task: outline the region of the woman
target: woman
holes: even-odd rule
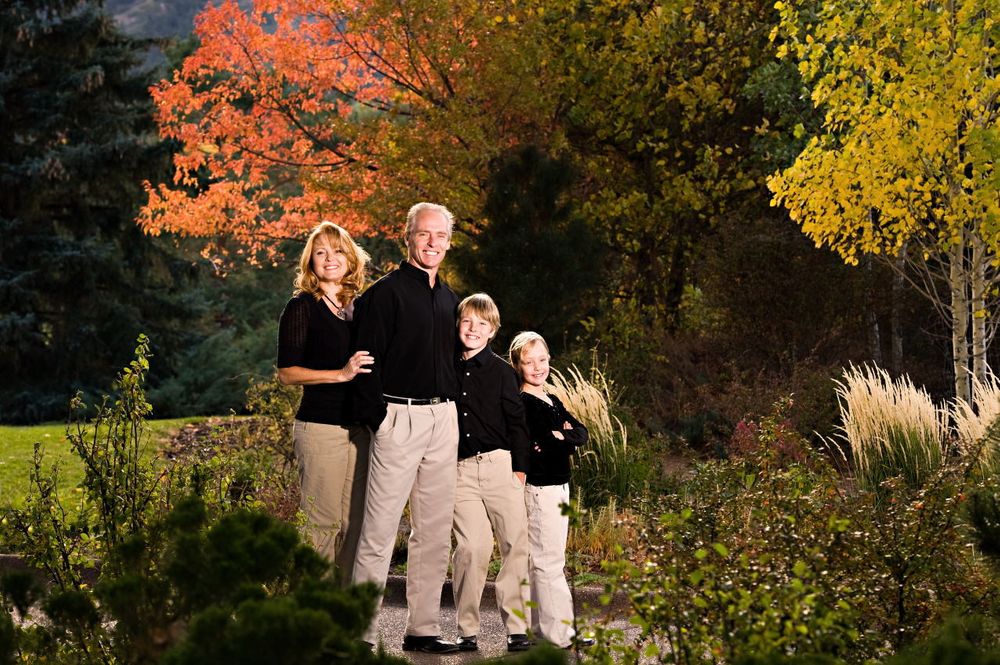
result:
[[[301,488],[301,507],[307,518],[307,531],[315,548],[338,566],[342,581],[348,582],[353,566],[364,503],[370,435],[367,427],[354,424],[349,413],[347,384],[358,374],[369,372],[374,359],[365,351],[350,352],[354,300],[363,286],[368,256],[341,227],[325,220],[311,232],[301,255],[293,295],[281,314],[278,337],[278,379],[282,384],[305,386],[293,429],[293,437]]]

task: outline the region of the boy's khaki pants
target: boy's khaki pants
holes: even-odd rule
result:
[[[529,615],[528,552],[527,519],[522,482],[513,474],[510,451],[496,450],[458,461],[453,532],[457,543],[453,559],[454,591],[458,630],[461,636],[477,635],[480,628],[480,604],[494,547],[494,535],[499,546],[502,564],[495,581],[496,602],[508,634],[525,634]]]
[[[355,562],[353,579],[355,583],[370,582],[385,586],[392,553],[404,507],[409,495],[411,528],[408,544],[406,591],[408,609],[405,634],[416,636],[440,636],[440,597],[447,572],[454,501],[458,436],[457,410],[454,401],[422,406],[388,404],[388,414],[372,440],[364,518]],[[374,645],[378,640],[378,614],[363,638]]]

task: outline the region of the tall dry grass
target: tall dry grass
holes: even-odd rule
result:
[[[942,462],[948,437],[948,411],[936,405],[926,391],[918,388],[905,376],[895,380],[883,369],[865,365],[859,368],[852,365],[844,374],[844,382],[837,382],[837,393],[843,420],[843,434],[848,443],[858,483],[864,489],[877,490],[883,481],[900,475],[910,487],[918,487]]]
[[[1000,451],[996,437],[987,437],[992,425],[1000,418],[1000,382],[992,372],[985,381],[980,381],[977,377],[973,377],[973,401],[975,408],[964,400],[956,399],[952,404],[952,415],[958,448],[963,455],[968,456],[973,455],[977,457],[982,473],[989,475],[994,475],[1000,472]]]
[[[547,390],[558,398],[570,412],[587,427],[590,439],[587,445],[579,449],[573,459],[573,482],[579,492],[583,506],[592,507],[606,504],[613,498],[624,503],[641,484],[645,475],[642,461],[629,449],[627,429],[618,417],[612,414],[613,397],[611,384],[597,367],[591,369],[589,379],[573,364],[565,374],[553,369]]]

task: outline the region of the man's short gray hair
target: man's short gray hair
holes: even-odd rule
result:
[[[454,216],[445,206],[428,202],[421,202],[412,206],[407,213],[405,232],[405,240],[409,245],[417,219],[422,213],[429,212],[435,212],[444,216],[448,224],[448,236],[450,240],[453,231],[454,223]]]

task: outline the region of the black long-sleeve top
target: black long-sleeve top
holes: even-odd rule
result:
[[[375,358],[371,373],[358,375],[352,383],[354,390],[354,411],[359,421],[376,429],[385,417],[387,409],[383,394],[417,399],[440,398],[456,399],[458,391],[455,363],[457,336],[456,322],[457,296],[438,274],[433,287],[426,272],[408,263],[404,264],[379,280],[359,297],[355,304],[356,336],[354,349],[367,351]]]
[[[470,359],[458,361],[459,398],[458,403],[460,434],[458,454],[459,459],[465,458],[499,449],[510,450],[512,457],[512,467],[514,472],[527,472],[529,467],[529,455],[530,447],[524,407],[519,394],[519,381],[512,367],[497,355],[487,346]]]
[[[532,444],[527,482],[535,486],[560,485],[568,482],[570,478],[570,459],[576,448],[586,444],[589,436],[586,427],[569,413],[557,397],[549,395],[552,405],[529,393],[522,391],[521,396]],[[559,431],[565,439],[560,440],[553,436],[553,431]],[[572,429],[562,429],[565,422],[571,423]]]
[[[350,355],[351,332],[349,323],[335,316],[322,301],[318,301],[310,294],[300,293],[289,300],[281,314],[278,333],[277,364],[279,368],[297,366],[317,370],[341,369],[346,363]],[[304,385],[302,399],[295,418],[302,421],[338,425],[348,425],[354,422],[348,406],[348,383],[326,383]]]

